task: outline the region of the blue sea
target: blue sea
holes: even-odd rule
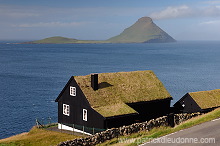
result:
[[[4,42],[0,42],[0,132],[0,139],[24,132],[29,131],[35,124],[35,118],[42,118],[46,119],[50,117],[52,122],[57,122],[57,104],[55,100],[71,76],[86,75],[92,73],[114,72],[144,70],[153,70],[158,77],[163,83],[174,99],[172,105],[185,94],[190,92],[215,89],[220,88],[220,41],[179,41],[175,43],[141,44],[16,44]]]

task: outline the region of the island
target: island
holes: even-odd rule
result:
[[[141,18],[131,26],[125,29],[122,33],[118,35],[113,37],[106,40],[81,40],[70,38],[63,37],[59,36],[51,37],[40,40],[28,42],[24,42],[30,44],[66,44],[85,43],[164,43],[175,42],[176,40],[174,39],[168,34],[155,24],[151,18],[149,17],[143,17]]]

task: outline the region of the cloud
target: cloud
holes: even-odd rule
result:
[[[202,11],[203,16],[211,16],[215,17],[216,16],[220,16],[220,7],[218,6],[210,6],[208,7]]]
[[[150,7],[149,9],[145,7],[140,7],[136,8],[128,7],[121,8],[117,7],[111,8],[113,7],[70,7],[66,8],[60,7],[35,6],[31,6],[27,7],[28,6],[5,5],[7,6],[2,5],[2,7],[0,4],[0,25],[4,23],[9,25],[7,26],[12,26],[11,24],[15,24],[13,26],[24,27],[45,27],[50,25],[57,26],[77,26],[79,21],[81,25],[81,21],[92,22],[90,21],[99,23],[106,22],[110,23],[112,19],[118,19],[119,17],[123,17],[127,22],[126,18],[135,18],[135,20],[137,16],[143,16],[145,13],[150,11]],[[71,23],[66,23],[66,22],[70,22]]]
[[[185,17],[193,13],[192,12],[192,11],[190,7],[185,5],[181,5],[183,6],[167,7],[166,9],[159,12],[155,12],[151,14],[150,13],[150,17],[152,17],[154,19],[165,19],[170,18]]]
[[[19,18],[17,19],[21,18],[34,17],[40,16],[38,15],[40,14],[31,13],[27,13],[23,12],[25,13],[19,12],[10,12],[6,13],[7,14],[1,13],[3,14],[7,17],[14,18]]]
[[[10,19],[11,18],[15,19],[28,18],[38,17],[40,15],[36,10],[32,8],[33,9],[28,8],[30,9],[26,9],[23,7],[7,6],[2,5],[1,7],[0,5],[0,18],[4,18],[3,17]]]
[[[206,4],[220,4],[220,1],[216,0],[217,1],[206,1],[202,3]]]
[[[40,22],[38,23],[29,23],[31,24],[25,23],[27,24],[12,25],[14,27],[26,28],[39,27],[66,27],[75,26],[79,26],[85,24],[85,22],[65,22],[67,23],[63,22]]]
[[[220,25],[220,20],[214,20],[210,21],[206,21],[199,24],[201,25]]]
[[[220,17],[220,6],[210,6],[198,8],[199,7],[192,7],[185,5],[181,5],[183,6],[172,6],[168,7],[165,9],[158,12],[154,12],[150,14],[150,18],[151,17],[154,19],[163,19],[180,18],[184,18],[201,17]]]

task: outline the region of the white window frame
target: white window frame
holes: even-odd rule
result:
[[[70,86],[70,95],[72,96],[76,96],[76,87]]]
[[[83,109],[83,113],[82,111],[83,117],[83,121],[87,121],[88,113],[86,109]]]
[[[63,114],[67,116],[71,115],[70,114],[70,106],[66,104],[63,104]]]

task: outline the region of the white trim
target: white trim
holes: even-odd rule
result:
[[[83,120],[86,121],[87,121],[88,113],[86,109],[83,109],[83,114],[82,112],[83,116]]]
[[[78,129],[76,129],[66,125],[58,123],[58,129],[66,130],[71,131],[72,131],[85,134],[88,135],[92,135],[92,134],[85,132],[82,131]]]
[[[70,95],[72,96],[76,96],[76,87],[70,86]]]
[[[63,108],[62,111],[63,109],[63,114],[67,116],[71,115],[70,114],[70,106],[66,104],[63,104]]]

